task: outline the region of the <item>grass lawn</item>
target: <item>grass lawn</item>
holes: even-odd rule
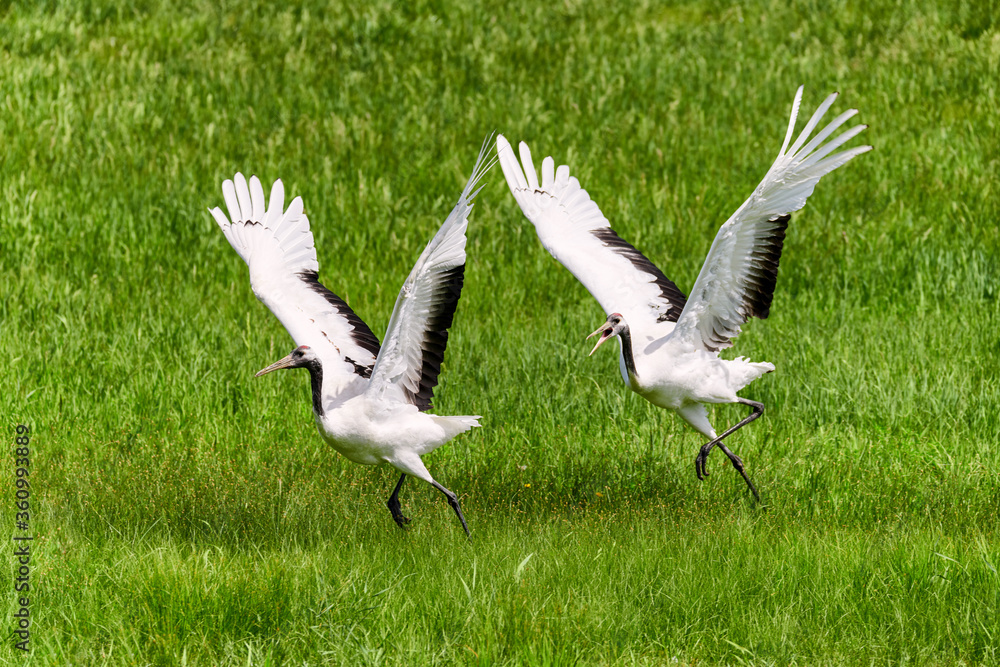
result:
[[[8,552],[0,664],[155,665],[998,664],[1000,657],[1000,30],[997,2],[778,2],[728,3],[474,2],[355,3],[72,0],[0,5],[0,411],[7,443],[3,523],[15,537],[15,426],[31,426],[30,656],[16,649],[15,542]],[[434,404],[440,414],[481,414],[483,426],[425,457],[432,475],[460,495],[474,537],[471,545],[439,492],[411,482],[400,497],[413,528],[404,535],[383,506],[397,477],[391,469],[353,465],[325,446],[312,423],[306,373],[252,374],[291,351],[292,340],[250,290],[247,271],[206,210],[222,203],[221,182],[238,171],[284,181],[288,196],[303,196],[317,242],[321,278],[382,336],[401,281],[460,193],[484,136],[495,130],[569,165],[617,229],[687,292],[719,226],[755,188],[781,146],[794,91],[802,83],[806,115],[833,89],[842,92],[832,114],[856,106],[874,150],[825,178],[789,227],[771,318],[749,323],[729,354],[773,362],[778,369],[742,392],[766,405],[764,417],[726,441],[743,459],[765,502],[759,507],[717,451],[703,484],[693,474],[700,435],[623,387],[615,353],[594,354],[583,340],[606,316],[580,284],[544,251],[495,168],[471,216],[466,279]],[[725,406],[711,412],[719,431],[745,409]]]

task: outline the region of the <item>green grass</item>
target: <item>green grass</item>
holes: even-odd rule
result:
[[[32,664],[529,664],[995,664],[1000,662],[1000,235],[997,176],[1000,171],[1000,11],[995,2],[893,3],[591,3],[243,3],[78,0],[64,3],[0,3],[0,408],[11,446],[18,422],[32,426]],[[425,459],[436,478],[460,495],[475,540],[470,546],[440,493],[413,482],[401,496],[414,527],[402,535],[383,506],[396,476],[346,462],[324,445],[312,424],[304,374],[252,375],[292,349],[288,335],[249,290],[246,270],[205,210],[223,203],[219,184],[238,170],[284,181],[288,195],[303,195],[316,237],[323,280],[381,334],[410,265],[454,204],[484,136],[494,130],[570,165],[617,229],[689,290],[717,228],[753,189],[779,150],[792,97],[802,83],[808,111],[832,90],[842,91],[834,111],[857,107],[873,150],[825,179],[790,226],[771,318],[749,323],[732,351],[778,367],[743,393],[766,404],[765,416],[727,443],[744,458],[766,504],[756,508],[737,474],[713,457],[707,482],[698,483],[692,465],[701,437],[622,387],[614,353],[588,357],[584,339],[606,316],[584,289],[543,250],[495,169],[472,214],[466,281],[434,406],[442,414],[483,414],[483,428],[457,438]],[[740,409],[720,406],[712,412],[717,428],[738,419]],[[8,587],[0,628],[13,628],[14,594]],[[26,662],[7,640],[0,663]]]

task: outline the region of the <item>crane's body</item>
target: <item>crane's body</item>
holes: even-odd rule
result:
[[[719,230],[689,297],[684,295],[649,259],[617,235],[601,211],[565,165],[556,168],[551,156],[543,160],[540,181],[526,143],[519,144],[520,162],[503,135],[497,138],[498,157],[510,189],[526,217],[533,223],[542,245],[588,289],[608,314],[607,320],[590,336],[601,335],[592,352],[613,337],[620,341],[619,365],[623,380],[633,391],[659,407],[673,410],[708,439],[695,460],[697,477],[704,479],[706,458],[714,445],[723,450],[759,501],[759,494],[745,473],[742,461],[721,440],[762,414],[763,404],[739,397],[738,392],[759,377],[774,370],[772,363],[719,358],[719,351],[730,346],[749,317],[768,317],[783,243],[791,212],[802,208],[821,177],[872,147],[862,146],[830,154],[867,127],[860,124],[826,141],[856,110],[844,112],[813,137],[812,132],[838,95],[828,96],[813,115],[795,141],[791,142],[803,90],[796,93],[785,141],[776,160],[754,192]],[[719,436],[709,422],[707,404],[740,403],[750,407],[753,413]]]
[[[387,464],[430,483],[429,475],[413,459],[412,454],[418,458],[432,451],[461,433],[479,425],[476,416],[441,416],[419,411],[415,406],[389,404],[360,394],[333,405],[322,415],[314,413],[316,425],[323,438],[339,453],[353,462],[365,465]],[[403,447],[399,443],[411,443]]]
[[[688,346],[668,340],[655,355],[641,352],[636,354],[635,373],[628,373],[624,353],[620,352],[620,367],[624,381],[634,391],[652,403],[663,408],[681,411],[693,403],[737,403],[737,392],[761,376],[774,370],[773,364],[766,362],[751,362],[741,357],[731,360],[724,359],[703,350],[692,350]]]
[[[276,180],[266,207],[262,186],[255,176],[248,181],[240,174],[222,184],[229,217],[219,207],[210,211],[232,246],[248,265],[253,292],[286,327],[298,347],[289,355],[259,372],[258,376],[283,368],[304,368],[309,372],[312,409],[317,428],[326,442],[347,459],[365,465],[390,464],[402,474],[386,505],[401,528],[410,521],[402,513],[397,497],[407,474],[433,485],[446,496],[468,535],[469,530],[456,495],[436,482],[420,459],[457,435],[479,425],[477,416],[443,416],[429,413],[453,317],[464,281],[466,231],[477,184],[492,164],[485,161],[488,150],[485,142],[470,178],[450,215],[423,251],[401,289],[382,343],[343,300],[319,283],[316,249],[301,198],[296,197],[285,211],[283,184]]]

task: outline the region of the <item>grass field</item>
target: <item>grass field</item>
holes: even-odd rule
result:
[[[1000,9],[995,2],[779,2],[727,3],[473,2],[355,3],[72,0],[60,3],[0,3],[0,406],[7,442],[3,522],[14,536],[15,425],[31,426],[31,656],[4,642],[0,664],[146,665],[1000,664],[1000,114]],[[312,422],[305,373],[252,374],[292,350],[291,339],[248,287],[247,272],[205,209],[222,204],[221,181],[240,169],[303,197],[316,236],[322,279],[381,335],[408,269],[458,197],[484,136],[495,130],[570,165],[618,231],[688,291],[718,227],[755,187],[781,146],[793,93],[805,83],[804,110],[839,89],[835,113],[856,106],[874,150],[826,178],[790,226],[770,319],[752,321],[729,353],[773,362],[778,369],[743,392],[769,409],[727,444],[742,455],[765,503],[755,507],[742,481],[715,453],[703,484],[692,469],[701,438],[677,418],[625,390],[611,351],[588,358],[584,337],[606,317],[595,300],[542,249],[495,169],[472,214],[466,280],[434,405],[441,414],[483,414],[482,425],[425,458],[434,477],[459,494],[474,537],[470,545],[440,493],[414,482],[401,495],[413,530],[399,532],[384,506],[396,475],[346,462],[324,445]],[[0,633],[16,626],[11,555]],[[717,427],[736,421],[743,409],[719,406],[712,414]]]

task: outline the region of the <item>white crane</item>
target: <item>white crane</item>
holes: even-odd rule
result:
[[[386,462],[402,473],[386,505],[401,529],[410,521],[401,512],[398,496],[407,474],[423,480],[444,494],[469,536],[469,530],[456,495],[433,479],[420,457],[478,424],[479,416],[442,416],[428,413],[454,315],[464,281],[466,232],[476,185],[493,163],[486,161],[489,137],[481,149],[471,176],[453,210],[419,257],[398,295],[382,346],[367,325],[347,304],[318,281],[318,261],[313,236],[299,196],[283,211],[284,189],[280,179],[273,183],[268,206],[259,180],[253,175],[248,183],[241,173],[223,183],[222,189],[230,217],[217,207],[210,210],[231,245],[248,265],[252,290],[282,323],[297,345],[291,354],[258,372],[257,377],[284,368],[306,368],[310,374],[313,414],[321,435],[335,450],[352,461],[369,466]]]
[[[498,157],[510,189],[526,217],[534,224],[542,245],[588,289],[609,316],[593,335],[601,335],[591,354],[611,337],[620,339],[620,374],[631,389],[655,405],[673,410],[709,440],[700,450],[694,462],[698,479],[704,479],[707,456],[716,444],[725,453],[759,502],[759,494],[746,474],[742,461],[721,440],[761,415],[763,404],[737,396],[737,392],[775,367],[770,363],[720,359],[717,352],[730,346],[749,317],[768,317],[785,233],[792,212],[802,208],[821,177],[872,148],[864,145],[830,155],[868,126],[858,125],[823,143],[858,111],[846,110],[810,140],[810,136],[838,95],[827,96],[790,147],[803,88],[799,88],[795,96],[786,136],[779,155],[755,191],[719,230],[688,299],[654,264],[612,230],[607,219],[565,165],[555,168],[552,157],[544,158],[540,183],[527,144],[520,143],[520,164],[503,135],[497,138]],[[706,404],[740,402],[753,410],[750,415],[718,436],[709,421]]]

